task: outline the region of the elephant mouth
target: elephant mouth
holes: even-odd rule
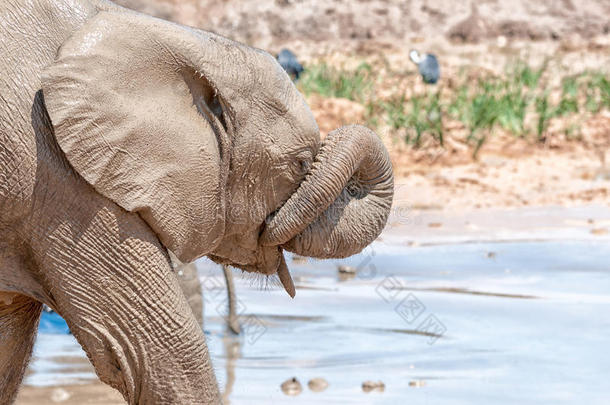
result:
[[[290,297],[294,298],[296,292],[295,287],[287,266],[282,248],[278,246],[260,246],[254,251],[248,250],[247,253],[236,254],[234,251],[240,247],[233,246],[229,252],[222,251],[207,255],[211,260],[219,264],[228,265],[235,267],[247,272],[264,274],[269,276],[276,273],[282,285]]]

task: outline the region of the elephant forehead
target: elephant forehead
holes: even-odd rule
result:
[[[282,117],[302,132],[313,134],[318,133],[318,128],[312,113],[303,97],[287,74],[274,57],[266,52],[256,49],[257,56],[254,71],[251,76],[257,88],[255,92],[250,96],[254,98],[253,105],[257,107],[265,118],[270,119],[277,117]]]
[[[303,147],[316,148],[320,141],[319,128],[309,107],[301,95],[290,82],[289,87],[284,90],[285,95],[278,99],[278,95],[274,95],[267,99],[262,99],[256,108],[260,111],[260,115],[253,117],[252,126],[257,128],[264,137],[273,143],[281,147],[301,148]]]

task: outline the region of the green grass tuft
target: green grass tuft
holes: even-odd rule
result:
[[[404,138],[405,142],[416,147],[420,147],[425,137],[430,136],[443,146],[443,112],[440,100],[440,92],[436,92],[425,96],[415,96],[407,100],[404,95],[380,103],[386,118],[386,122],[393,130],[404,130],[405,133]]]
[[[308,67],[298,83],[299,88],[306,94],[317,93],[325,97],[330,97],[345,98],[350,100],[363,102],[369,94],[372,88],[372,69],[370,65],[363,63],[353,70],[340,70],[323,63]]]
[[[384,122],[394,133],[400,134],[406,143],[418,147],[428,144],[427,140],[431,139],[437,144],[444,145],[444,122],[448,119],[460,121],[466,129],[468,142],[472,145],[475,156],[488,138],[499,128],[519,137],[532,137],[541,142],[546,141],[551,122],[561,117],[562,130],[568,137],[580,132],[577,118],[586,113],[596,113],[604,109],[610,109],[610,80],[607,75],[600,72],[590,72],[564,77],[558,85],[551,85],[548,70],[548,61],[535,68],[519,60],[508,65],[501,75],[485,75],[475,80],[467,79],[463,71],[454,88],[445,89],[440,85],[434,88],[426,88],[426,92],[408,97],[403,93],[377,99],[374,86],[376,74],[371,66],[365,63],[352,70],[337,69],[323,63],[308,67],[299,84],[300,89],[306,94],[317,93],[325,97],[341,97],[365,104],[368,124],[377,126]]]

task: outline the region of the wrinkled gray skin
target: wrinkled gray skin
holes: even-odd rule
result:
[[[373,132],[358,126],[340,128],[322,142],[310,110],[284,71],[270,55],[212,34],[173,24],[127,10],[104,0],[3,0],[0,9],[0,404],[12,403],[30,357],[42,303],[56,310],[65,320],[93,364],[100,379],[120,391],[130,404],[181,404],[220,403],[220,398],[204,337],[172,270],[168,250],[185,263],[205,255],[218,262],[267,275],[276,274],[290,295],[295,292],[283,255],[283,249],[318,258],[344,257],[358,252],[378,236],[386,221],[391,206],[393,182],[388,155]]]

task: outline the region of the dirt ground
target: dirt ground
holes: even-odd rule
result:
[[[206,0],[119,0],[118,3],[167,19],[209,30],[254,46],[274,51],[277,47],[297,44],[312,48],[312,52],[327,53],[329,49],[346,50],[346,44],[352,45],[353,49],[375,43],[381,43],[398,48],[411,42],[430,38],[437,39],[442,37],[460,42],[482,42],[501,35],[511,39],[540,40],[562,40],[576,35],[587,38],[610,33],[610,3],[596,0],[543,0],[535,2],[519,0],[509,2],[498,0],[456,2],[448,0],[369,0],[365,1],[323,0],[262,0],[258,1],[230,0],[220,1]]]
[[[593,69],[608,72],[610,58],[610,3],[591,0],[576,2],[572,0],[515,1],[455,2],[445,0],[371,1],[265,0],[254,2],[235,0],[216,2],[208,0],[159,0],[152,2],[140,0],[119,0],[121,4],[164,18],[210,30],[274,53],[284,46],[292,48],[305,65],[321,60],[336,65],[365,60],[374,64],[381,61],[394,71],[403,71],[416,77],[416,67],[407,59],[410,48],[434,52],[440,58],[442,75],[440,86],[449,86],[460,70],[465,67],[498,72],[514,57],[524,58],[534,64],[553,57],[557,76]],[[539,205],[569,205],[606,202],[610,191],[610,168],[606,167],[608,147],[610,143],[610,112],[605,111],[582,122],[581,138],[576,142],[554,137],[541,145],[510,136],[491,136],[475,161],[459,126],[448,134],[446,148],[426,147],[416,150],[395,139],[383,128],[377,131],[390,151],[394,166],[398,191],[397,200],[413,206],[439,208],[509,207]],[[364,122],[364,106],[346,99],[325,99],[313,94],[307,98],[323,135],[343,124]]]
[[[442,209],[463,208],[468,209],[556,205],[569,206],[596,203],[607,203],[610,192],[610,168],[606,165],[610,157],[607,147],[597,147],[574,142],[558,146],[535,145],[513,137],[494,137],[483,147],[477,160],[472,159],[463,145],[458,143],[447,150],[413,151],[395,143],[388,145],[394,163],[397,189],[397,201],[415,206]],[[590,130],[600,137],[610,138],[610,113],[599,117],[599,126],[591,125]],[[434,164],[435,159],[442,161]]]

